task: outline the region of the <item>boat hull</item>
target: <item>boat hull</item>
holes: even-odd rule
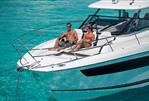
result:
[[[149,65],[145,65],[145,66],[140,65],[140,67],[112,73],[102,74],[103,75],[89,76],[85,75],[80,71],[89,68],[94,68],[98,65],[96,64],[97,65],[91,65],[87,67],[84,67],[75,69],[71,69],[63,71],[47,72],[42,72],[32,71],[33,74],[35,78],[37,77],[39,81],[39,82],[43,82],[43,83],[48,85],[46,86],[50,94],[51,93],[54,97],[55,98],[59,100],[57,101],[67,101],[84,100],[98,97],[98,98],[106,96],[110,96],[110,95],[118,93],[132,89],[144,87],[149,85]],[[143,52],[145,53],[138,54],[131,56],[122,58],[115,62],[114,60],[108,62],[110,62],[111,63],[106,63],[98,64],[101,66],[112,63],[117,63],[118,61],[131,60],[132,60],[132,57],[145,57],[149,55],[148,52]],[[138,64],[146,64],[142,61],[139,63],[135,63]]]
[[[58,99],[58,101],[67,101],[84,100],[93,98],[100,97],[108,96],[113,94],[118,93],[131,89],[140,88],[149,85],[149,79],[148,74],[149,76],[149,69],[148,71],[149,66],[148,66],[137,69],[121,72],[112,74],[102,75],[94,77],[87,77],[82,74],[78,69],[77,73],[75,69],[75,71],[71,71],[57,72],[49,74],[50,73],[45,73],[33,72],[34,77],[38,80],[39,84],[43,83],[45,88],[45,89],[49,91],[49,94],[52,94],[54,98]]]

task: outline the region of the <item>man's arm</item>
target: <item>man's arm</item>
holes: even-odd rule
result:
[[[57,39],[59,40],[64,38],[65,36],[66,38],[66,33],[64,33]]]

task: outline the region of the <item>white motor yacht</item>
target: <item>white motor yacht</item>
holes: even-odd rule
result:
[[[103,0],[90,4],[88,7],[96,10],[94,14],[88,16],[80,25],[76,30],[80,41],[84,33],[83,29],[86,25],[90,24],[93,28],[94,33],[96,37],[91,48],[83,48],[79,50],[74,52],[69,52],[73,46],[59,51],[49,51],[48,49],[53,47],[55,42],[56,38],[51,40],[46,41],[30,49],[24,44],[22,46],[26,48],[29,51],[19,59],[17,63],[17,70],[25,72],[26,71],[30,71],[48,85],[49,92],[53,94],[56,99],[65,101],[78,100],[83,100],[103,96],[107,96],[116,93],[131,89],[142,87],[149,85],[149,22],[149,1],[141,0],[142,1],[136,0]],[[20,53],[19,49],[15,49],[19,52]],[[18,40],[21,41],[21,39]]]

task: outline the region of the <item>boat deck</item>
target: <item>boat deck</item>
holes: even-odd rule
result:
[[[148,36],[148,32],[146,31],[147,32],[143,31],[145,32],[137,35],[137,36],[139,39],[139,44],[138,42],[135,36],[136,35],[129,35],[116,37],[116,40],[112,40],[112,42],[107,44],[105,40],[99,41],[97,46],[85,49],[85,48],[75,52],[68,52],[72,49],[70,48],[69,48],[59,51],[50,51],[48,50],[49,44],[53,45],[53,43],[51,43],[51,41],[46,42],[38,46],[37,46],[30,51],[30,54],[28,53],[24,55],[24,58],[26,58],[28,62],[28,63],[22,58],[21,60],[20,58],[20,63],[18,61],[18,65],[21,67],[25,67],[29,68],[33,70],[37,70],[37,67],[41,69],[38,70],[43,71],[41,70],[46,71],[47,68],[47,71],[61,70],[65,69],[69,66],[64,66],[68,63],[70,63],[76,61],[82,61],[81,59],[89,58],[92,56],[100,56],[112,53],[116,52],[115,53],[115,55],[119,51],[127,52],[128,50],[133,48],[134,47],[140,47],[146,44],[148,44],[149,37],[146,36]],[[29,55],[32,54],[32,57]],[[20,64],[21,62],[23,64]],[[74,68],[73,66],[72,68]],[[54,43],[54,40],[53,41]],[[62,68],[59,68],[60,67]]]

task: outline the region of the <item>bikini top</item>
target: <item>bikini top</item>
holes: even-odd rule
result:
[[[84,37],[84,39],[89,40],[91,40],[92,42],[93,36],[90,34],[86,34]]]

